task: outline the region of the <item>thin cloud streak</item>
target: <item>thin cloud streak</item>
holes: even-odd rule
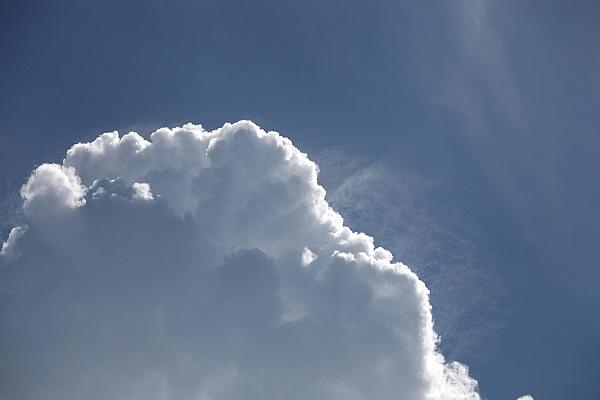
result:
[[[400,170],[383,162],[372,162],[358,159],[350,153],[339,151],[326,151],[316,155],[323,176],[334,190],[328,191],[327,197],[331,204],[343,214],[349,226],[372,234],[380,244],[390,249],[408,263],[428,285],[432,291],[433,311],[437,329],[442,334],[444,346],[450,357],[467,356],[482,359],[487,355],[495,337],[501,334],[504,320],[510,311],[507,307],[505,291],[490,262],[479,254],[471,238],[478,238],[478,233],[473,231],[467,218],[461,215],[449,205],[442,207],[432,201],[444,188],[443,183],[428,179],[406,170]]]

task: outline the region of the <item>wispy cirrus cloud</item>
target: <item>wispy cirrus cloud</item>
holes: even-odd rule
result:
[[[407,167],[403,169],[384,160],[374,161],[360,157],[348,151],[328,150],[315,154],[328,190],[327,197],[329,202],[344,215],[346,223],[354,229],[367,232],[375,237],[378,243],[401,257],[427,284],[432,291],[433,312],[438,332],[442,334],[445,349],[452,356],[485,357],[495,337],[502,332],[504,319],[511,310],[507,308],[506,293],[500,280],[494,271],[495,267],[482,251],[477,249],[475,242],[480,238],[469,219],[445,200],[436,201],[440,194],[452,192],[443,182],[421,176]]]

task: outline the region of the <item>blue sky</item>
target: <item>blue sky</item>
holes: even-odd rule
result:
[[[319,164],[329,201],[341,212],[350,228],[368,233],[416,271],[432,289],[433,313],[445,353],[469,365],[485,399],[498,400],[529,393],[540,399],[590,399],[600,396],[600,345],[600,305],[597,245],[600,238],[599,202],[600,96],[600,6],[596,1],[557,1],[356,2],[318,1],[286,2],[270,1],[4,2],[1,6],[0,65],[0,189],[3,239],[18,219],[18,190],[34,167],[46,161],[60,161],[71,144],[92,139],[102,132],[134,130],[146,136],[158,127],[194,122],[213,130],[225,122],[251,118],[263,128],[281,131]],[[367,213],[365,204],[378,204]]]

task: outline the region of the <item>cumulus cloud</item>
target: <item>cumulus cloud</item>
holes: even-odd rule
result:
[[[462,363],[447,363],[438,351],[427,288],[407,266],[393,260],[390,251],[375,246],[372,237],[351,231],[325,200],[325,191],[317,182],[318,167],[289,140],[274,132],[265,132],[251,122],[243,121],[209,132],[196,125],[159,129],[147,140],[136,134],[105,133],[92,142],[73,145],[62,164],[44,164],[36,169],[22,189],[24,224],[14,229],[3,246],[0,269],[0,317],[4,323],[0,335],[0,398],[39,399],[333,399],[478,400],[477,383]]]
[[[18,253],[16,253],[14,248],[16,245],[16,241],[22,236],[23,236],[27,229],[27,226],[17,226],[12,228],[6,241],[2,245],[0,252],[0,256],[1,256],[8,260],[12,260],[18,256]]]

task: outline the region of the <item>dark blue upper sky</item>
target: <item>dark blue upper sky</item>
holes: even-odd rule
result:
[[[600,3],[593,1],[371,1],[142,1],[22,1],[4,1],[0,6],[0,191],[3,239],[13,224],[19,187],[37,163],[60,160],[71,143],[92,139],[102,131],[135,130],[146,135],[155,128],[193,121],[212,129],[228,121],[251,119],[266,129],[281,131],[321,164],[323,181],[351,227],[371,233],[400,259],[410,263],[431,287],[435,321],[447,319],[444,310],[462,311],[460,327],[452,329],[440,321],[444,352],[468,364],[486,399],[500,400],[528,393],[539,399],[591,399],[600,397],[600,298],[597,248],[600,241],[600,158]],[[372,178],[368,200],[382,205],[367,216],[343,197],[344,183],[370,169],[389,173],[383,185]],[[406,235],[406,224],[422,225],[424,218],[408,221],[406,215],[426,215],[430,225],[443,226],[446,237],[427,231],[425,239],[450,248],[436,253],[405,248],[393,235]],[[456,243],[468,243],[471,269],[452,275],[452,270],[440,274],[434,265],[458,266],[465,247]],[[386,190],[391,185],[419,193],[407,212],[404,198]],[[383,234],[377,235],[388,213],[404,217],[391,220]],[[475,332],[484,332],[472,346],[459,339],[477,336]],[[365,198],[360,186],[353,186],[353,199]],[[482,290],[491,281],[495,291]]]

